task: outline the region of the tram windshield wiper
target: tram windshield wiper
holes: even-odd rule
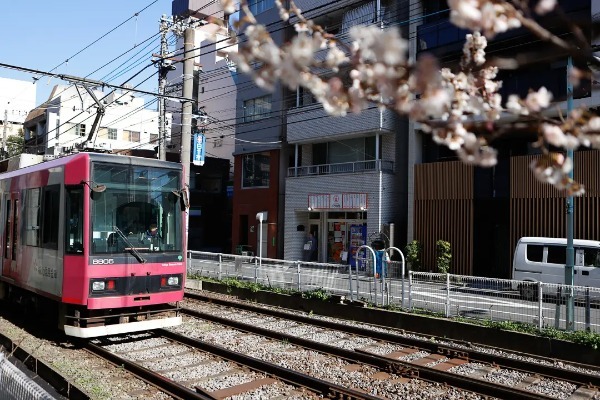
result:
[[[145,263],[146,261],[127,238],[120,229],[116,226],[114,226],[114,229],[117,233],[129,247],[124,249],[130,251],[133,256],[141,263]]]

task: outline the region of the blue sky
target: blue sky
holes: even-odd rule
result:
[[[90,79],[101,80],[120,85],[151,62],[151,52],[157,53],[159,21],[162,14],[171,15],[171,0],[104,0],[100,1],[70,0],[49,1],[45,0],[9,0],[0,2],[0,13],[3,17],[0,26],[2,40],[0,44],[0,62],[39,70],[48,71],[62,63],[54,72],[84,77],[114,58],[138,44],[135,49],[101,70],[90,75]],[[67,83],[58,79],[45,77],[38,80],[36,103],[41,104],[46,100],[54,85]],[[32,75],[0,68],[0,77],[25,80],[33,82]],[[158,86],[156,74],[139,88],[155,92]],[[136,85],[157,71],[151,67],[144,70],[131,84]],[[92,46],[75,57],[78,52],[126,20],[133,18]],[[154,35],[153,40],[143,42]],[[137,17],[133,17],[136,12],[140,12]]]

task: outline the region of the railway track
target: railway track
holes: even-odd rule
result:
[[[464,342],[419,337],[418,335],[355,323],[347,324],[336,322],[329,318],[319,318],[250,304],[188,291],[187,298],[196,300],[185,304],[184,312],[191,316],[246,332],[284,341],[376,367],[384,371],[391,371],[407,377],[418,377],[434,382],[444,382],[452,386],[484,395],[502,398],[525,398],[600,399],[600,394],[597,388],[600,384],[600,368],[564,362],[494,349],[487,349]]]
[[[374,400],[379,398],[359,391],[328,382],[229,350],[220,346],[210,344],[169,331],[159,330],[157,332],[92,340],[87,345],[88,349],[98,355],[122,366],[139,377],[155,385],[175,398],[188,399],[219,399],[230,398],[249,399],[262,398],[303,400],[324,397],[329,398]]]

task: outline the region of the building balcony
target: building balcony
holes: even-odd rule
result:
[[[287,139],[289,144],[297,144],[311,142],[325,141],[329,138],[338,137],[349,137],[355,134],[360,134],[376,132],[389,133],[393,133],[397,123],[398,117],[394,111],[388,110],[381,111],[374,106],[358,114],[349,113],[346,117],[331,116],[324,111],[322,105],[317,104],[298,108],[293,108],[288,110],[287,119]]]
[[[224,19],[224,14],[220,2],[216,1],[200,0],[174,0],[172,3],[172,14],[175,15],[185,17],[189,16],[201,19],[209,17]]]
[[[325,164],[308,166],[292,167],[288,168],[288,172],[287,177],[293,178],[300,177],[322,175],[359,173],[372,172],[377,172],[381,171],[385,173],[394,173],[394,161],[378,160],[370,160],[368,161],[364,161],[330,164]]]

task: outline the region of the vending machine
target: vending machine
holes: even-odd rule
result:
[[[367,227],[363,224],[358,225],[350,225],[350,244],[349,248],[350,252],[350,264],[352,267],[356,267],[356,253],[359,247],[366,243]]]

